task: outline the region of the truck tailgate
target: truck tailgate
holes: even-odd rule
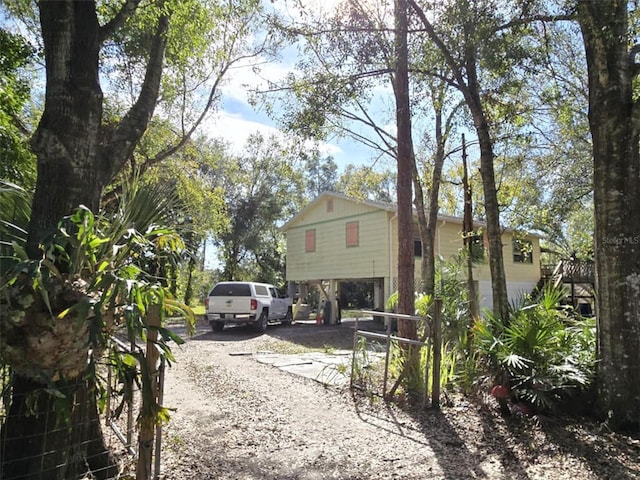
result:
[[[251,297],[209,297],[209,307],[207,313],[218,314],[244,314],[248,315],[256,312],[251,310]]]

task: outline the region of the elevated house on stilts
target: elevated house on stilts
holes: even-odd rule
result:
[[[311,202],[283,226],[287,241],[286,276],[291,294],[299,296],[298,308],[313,289],[318,289],[322,300],[332,306],[327,309],[326,323],[337,322],[336,305],[341,296],[341,285],[348,283],[364,284],[369,290],[372,303],[369,308],[384,310],[385,300],[397,289],[397,260],[398,252],[396,207],[392,204],[358,199],[334,192],[324,192]],[[503,233],[504,256],[508,293],[511,300],[523,294],[533,292],[542,277],[541,264],[540,236],[532,233],[523,233],[505,229]],[[474,252],[474,274],[481,307],[490,309],[492,305],[491,282],[486,234],[482,232],[482,222],[477,222],[478,235],[473,239],[477,247]],[[444,260],[457,256],[463,248],[462,218],[442,215],[438,217],[435,247],[436,256]],[[414,248],[416,285],[419,285],[422,249],[417,224],[414,230]]]

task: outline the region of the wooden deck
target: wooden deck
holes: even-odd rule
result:
[[[555,285],[559,285],[565,283],[574,283],[595,284],[595,272],[594,263],[590,261],[568,260],[561,260],[558,264],[552,265],[544,265],[541,267],[542,279],[547,281],[552,280]]]

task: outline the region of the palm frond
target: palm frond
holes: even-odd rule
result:
[[[15,257],[15,247],[24,248],[26,244],[28,226],[31,214],[31,207],[32,195],[24,189],[17,185],[0,179],[0,272],[6,272],[19,261]]]

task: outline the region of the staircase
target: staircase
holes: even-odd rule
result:
[[[595,274],[594,262],[571,259],[564,259],[555,265],[543,265],[541,268],[541,277],[534,290],[534,296],[542,291],[545,285],[551,284],[555,287],[559,287],[566,284],[570,288],[567,297],[567,302],[575,307],[585,303],[592,304],[594,298]]]

